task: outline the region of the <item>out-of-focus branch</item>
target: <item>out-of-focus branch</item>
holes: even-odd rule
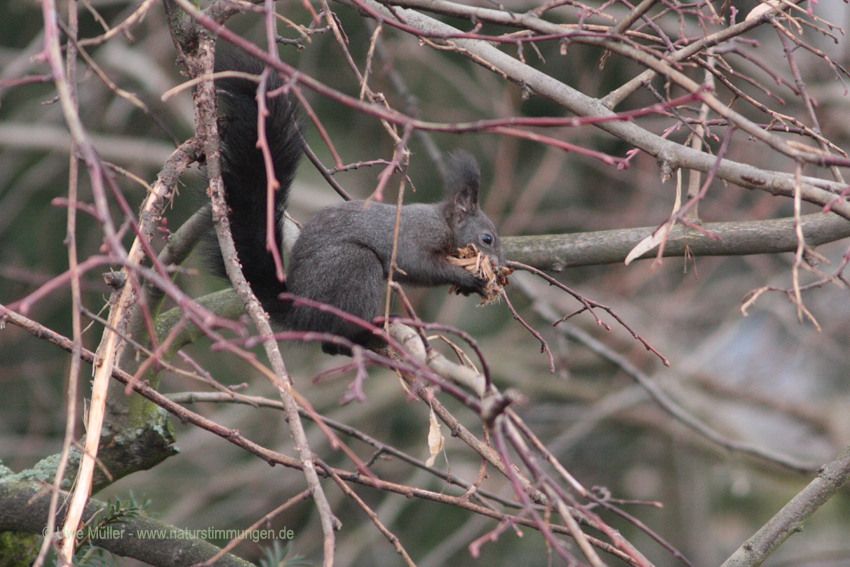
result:
[[[803,473],[814,470],[815,465],[772,450],[729,438],[703,423],[684,408],[647,375],[625,357],[611,349],[587,333],[573,325],[561,324],[555,330],[572,340],[581,344],[604,359],[615,365],[649,393],[656,403],[673,418],[724,449],[741,453]],[[561,317],[550,303],[541,299],[532,282],[531,277],[524,274],[514,274],[512,281],[533,304],[533,308],[544,320],[555,321]]]
[[[120,163],[131,163],[154,166],[162,166],[174,149],[172,145],[153,139],[93,133],[89,133],[89,137],[98,154],[104,159]],[[20,123],[7,121],[0,124],[0,146],[19,149],[69,152],[69,135],[67,129],[45,124]]]

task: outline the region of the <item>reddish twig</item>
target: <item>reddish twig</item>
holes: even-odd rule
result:
[[[653,347],[618,315],[611,307],[586,298],[547,274],[531,266],[517,262],[511,261],[507,263],[511,267],[528,271],[544,279],[551,285],[555,286],[571,295],[585,306],[580,310],[567,316],[565,316],[551,324],[555,326],[586,310],[594,316],[598,325],[603,326],[607,331],[611,328],[600,319],[592,309],[597,308],[604,310],[612,317],[649,351],[655,354],[662,362],[666,366],[670,366],[670,362]]]

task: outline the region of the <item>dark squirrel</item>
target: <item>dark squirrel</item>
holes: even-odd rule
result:
[[[391,259],[396,212],[396,205],[350,201],[323,209],[304,226],[292,249],[284,283],[277,279],[272,255],[265,249],[266,177],[262,154],[257,147],[256,82],[231,77],[217,79],[222,171],[231,230],[243,273],[274,325],[282,328],[336,334],[364,346],[380,344],[371,333],[334,315],[278,298],[283,291],[332,305],[369,322],[380,313]],[[394,281],[421,286],[454,285],[459,293],[484,295],[485,282],[463,268],[446,260],[471,243],[498,267],[506,265],[495,227],[478,206],[479,170],[474,158],[459,151],[447,159],[447,192],[443,201],[433,204],[414,204],[402,206]],[[283,250],[283,216],[290,186],[304,146],[293,103],[285,95],[267,99],[266,135],[273,161],[274,173],[281,187],[275,194],[274,211],[278,249]],[[216,71],[233,70],[258,74],[264,69],[261,62],[221,49],[216,58]],[[226,278],[220,251],[213,255],[213,271]],[[325,342],[322,349],[332,354],[350,354],[349,349]],[[274,73],[269,77],[268,92],[282,85],[281,80]]]

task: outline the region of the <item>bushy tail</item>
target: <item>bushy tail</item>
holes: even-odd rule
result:
[[[247,79],[227,77],[215,80],[218,93],[222,172],[232,234],[244,275],[258,298],[275,322],[282,320],[290,305],[277,299],[278,294],[286,290],[286,285],[277,279],[272,255],[266,248],[267,180],[262,152],[257,146],[258,128],[257,83]],[[269,114],[266,118],[266,137],[272,158],[275,177],[280,185],[274,200],[277,249],[283,251],[282,233],[283,217],[289,191],[304,144],[298,125],[295,107],[286,95],[265,100]],[[238,53],[231,48],[218,49],[215,67],[216,72],[229,70],[260,75],[264,67],[259,61]],[[227,277],[221,252],[212,254],[213,271],[223,277]],[[267,93],[281,86],[281,81],[274,73],[268,78]]]

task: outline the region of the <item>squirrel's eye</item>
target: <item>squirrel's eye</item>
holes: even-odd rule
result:
[[[493,241],[493,237],[489,234],[485,233],[481,235],[481,242],[486,245],[491,245]]]

